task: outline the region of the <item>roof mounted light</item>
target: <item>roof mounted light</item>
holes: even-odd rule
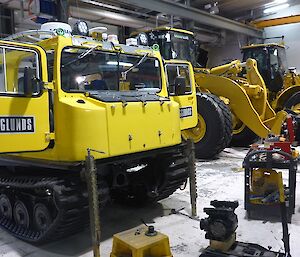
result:
[[[77,35],[88,36],[89,34],[88,24],[84,21],[79,20],[79,21],[76,22],[73,28],[73,34]]]
[[[146,34],[147,33],[142,33],[144,32],[140,33],[139,33],[137,37],[138,41],[138,44],[141,45],[147,46],[148,44],[148,38]]]

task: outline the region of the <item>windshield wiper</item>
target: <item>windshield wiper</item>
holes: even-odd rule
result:
[[[95,46],[91,48],[90,48],[78,55],[76,59],[74,59],[67,63],[62,66],[65,67],[75,62],[84,58],[94,52],[98,47],[98,46],[99,45]]]
[[[140,65],[146,61],[146,57],[147,58],[149,53],[146,53],[140,60],[128,69],[122,72],[121,73],[122,79],[125,80],[126,80],[127,76],[128,73]]]

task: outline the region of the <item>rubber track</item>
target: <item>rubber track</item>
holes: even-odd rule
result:
[[[165,180],[164,184],[160,189],[159,194],[155,200],[160,200],[168,197],[175,192],[178,188],[185,183],[189,175],[189,158],[182,153],[180,153],[175,155],[168,159],[165,163]]]
[[[19,239],[32,243],[44,243],[48,241],[53,241],[76,233],[84,229],[89,222],[89,214],[87,194],[85,185],[81,182],[79,177],[74,178],[66,177],[66,179],[59,178],[31,177],[33,178],[23,177],[2,177],[0,180],[0,186],[6,188],[8,186],[12,189],[22,191],[26,190],[43,189],[50,189],[55,206],[57,206],[57,214],[55,218],[47,231],[36,231],[32,229],[27,229],[22,226],[13,223],[15,222],[4,217],[0,218],[0,226]],[[109,193],[108,188],[102,188],[99,193],[103,195],[101,198],[106,200]]]

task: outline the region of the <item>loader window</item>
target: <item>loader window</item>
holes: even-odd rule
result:
[[[1,47],[0,50],[0,93],[11,94],[24,94],[24,71],[26,67],[32,69],[34,74],[32,79],[40,79],[38,56],[36,52],[28,49],[24,49],[5,47]],[[38,95],[38,88],[35,88],[33,93]]]
[[[160,90],[161,86],[160,65],[158,61],[154,58],[141,55],[132,55],[120,53],[115,53],[100,51],[95,51],[85,55],[87,49],[74,48],[68,47],[63,50],[61,62],[61,73],[62,89],[69,92],[100,91],[128,91],[144,89],[156,89]]]
[[[182,95],[189,94],[192,92],[190,76],[189,71],[189,66],[184,64],[167,64],[166,67],[168,83],[168,87],[169,89],[170,95]],[[180,80],[185,79],[185,84],[184,88],[178,89],[176,91],[176,85],[174,84],[178,83],[178,78],[180,78]],[[183,87],[182,83],[180,86]]]

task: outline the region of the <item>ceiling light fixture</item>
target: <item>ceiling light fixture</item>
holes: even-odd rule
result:
[[[267,8],[279,5],[279,4],[283,4],[288,2],[288,0],[275,0],[271,2],[264,5],[265,8]]]
[[[275,0],[271,3],[278,4],[282,4],[288,2],[288,0]]]
[[[289,7],[291,5],[287,4],[282,4],[280,5],[268,8],[263,11],[265,14],[268,13],[273,13],[278,11]]]

